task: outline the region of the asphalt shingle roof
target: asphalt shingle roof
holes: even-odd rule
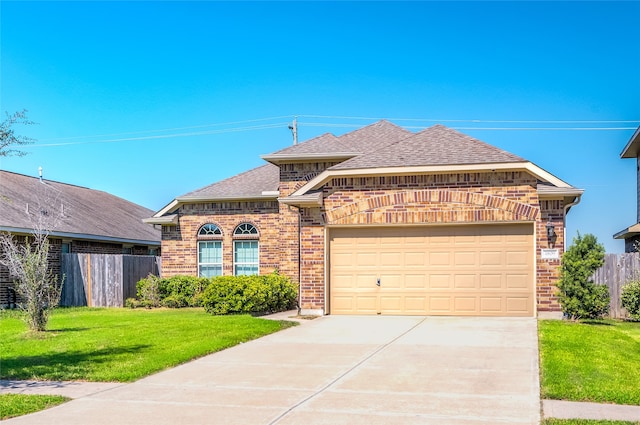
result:
[[[524,159],[476,139],[441,125],[436,125],[411,136],[366,153],[333,166],[331,169],[360,169],[384,167],[399,167],[416,166],[473,164],[515,162],[524,162]]]
[[[351,152],[347,147],[340,143],[338,138],[332,134],[326,133],[319,136],[295,145],[284,148],[270,155],[298,155],[326,153],[343,152]]]
[[[269,163],[204,187],[178,197],[179,200],[186,200],[190,198],[197,199],[208,198],[213,199],[237,197],[238,198],[249,198],[253,196],[261,196],[263,191],[277,191],[279,187],[280,170],[278,166]]]
[[[48,180],[41,181],[37,178],[11,172],[0,170],[0,227],[8,227],[22,229],[33,229],[33,223],[26,211],[33,213],[40,207],[45,208],[50,205],[57,217],[62,210],[64,212],[52,232],[69,233],[95,236],[98,240],[102,237],[141,241],[160,242],[161,237],[160,230],[143,223],[141,219],[152,216],[153,211],[126,200],[102,191]]]
[[[399,141],[415,134],[386,120],[382,120],[343,135],[338,138],[341,144],[347,146],[352,150],[364,153],[370,152]]]

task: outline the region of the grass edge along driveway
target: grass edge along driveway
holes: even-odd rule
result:
[[[640,392],[637,387],[640,380],[640,370],[637,366],[640,362],[640,323],[609,320],[576,322],[553,320],[542,320],[537,323],[539,328],[541,385],[541,398],[619,404],[640,405]]]
[[[29,332],[24,322],[11,313],[1,313],[0,340],[0,350],[3,354],[0,379],[114,382],[129,382],[188,361],[292,326],[293,322],[267,320],[244,315],[213,316],[200,309],[164,309],[144,310],[89,308],[61,308],[53,312],[46,332],[34,334]]]

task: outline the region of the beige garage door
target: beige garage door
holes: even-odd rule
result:
[[[533,316],[534,294],[533,224],[509,225],[448,226],[384,228],[335,228],[329,230],[330,265],[329,310],[331,314],[372,314],[506,316]]]

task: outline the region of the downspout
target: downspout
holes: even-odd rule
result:
[[[301,304],[302,284],[302,280],[301,253],[301,207],[297,207],[298,215],[297,213],[298,219],[298,229],[297,234],[298,232],[298,276],[299,284],[298,282],[299,287],[298,294],[298,316],[302,315],[301,314]]]
[[[566,218],[569,208],[576,205],[580,203],[581,199],[581,196],[576,196],[573,201],[569,203],[564,206],[563,223],[564,241],[563,252],[566,252],[567,246],[567,239],[566,222]]]

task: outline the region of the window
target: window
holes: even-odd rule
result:
[[[222,234],[221,229],[220,231],[219,227],[214,224],[210,223],[203,225],[200,229],[198,233],[198,236],[221,236]]]
[[[216,225],[212,223],[206,223],[198,231],[198,263],[198,275],[201,277],[210,277],[222,275],[222,233],[220,228]]]
[[[222,275],[222,241],[198,241],[198,273],[200,277],[210,277]]]
[[[239,225],[235,228],[234,234],[235,236],[254,235],[258,236],[258,232],[256,227],[249,223],[243,223]]]
[[[71,251],[71,243],[69,242],[63,242],[61,245],[61,252],[64,253],[70,253]]]
[[[234,231],[234,260],[234,275],[252,275],[259,274],[259,257],[258,230],[253,224],[247,223],[241,223]]]
[[[236,276],[241,275],[254,275],[259,273],[259,261],[258,240],[236,240],[234,243],[234,273]]]

